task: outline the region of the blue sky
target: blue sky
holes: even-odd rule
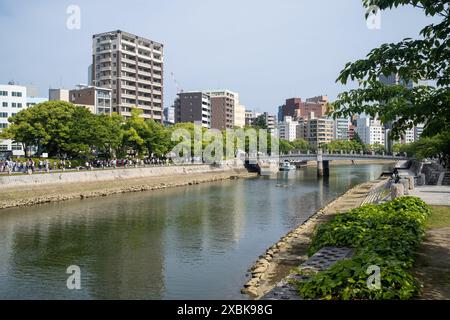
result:
[[[360,0],[179,0],[134,0],[120,1],[110,0],[32,1],[0,0],[0,37],[2,41],[0,53],[0,83],[6,83],[11,80],[24,85],[33,84],[38,86],[41,95],[47,96],[48,88],[71,88],[76,84],[87,83],[87,68],[91,60],[91,40],[92,34],[119,29],[165,43],[165,106],[172,103],[176,94],[176,85],[170,75],[172,71],[183,90],[196,90],[216,88],[224,88],[239,92],[243,105],[274,113],[286,98],[297,96],[304,98],[327,93],[332,100],[345,88],[334,82],[345,63],[363,57],[373,48],[385,42],[396,42],[406,37],[416,37],[423,26],[431,22],[420,10],[409,7],[403,7],[387,12],[382,12],[380,30],[368,30]],[[68,5],[78,5],[81,10],[81,28],[77,30],[66,29],[67,12]]]

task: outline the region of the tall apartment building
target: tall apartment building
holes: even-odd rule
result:
[[[287,99],[284,105],[280,106],[278,112],[278,117],[279,121],[283,121],[284,117],[289,116],[295,119],[308,119],[312,117],[325,117],[327,110],[328,97],[323,95],[318,97],[308,98],[304,103],[301,98],[295,98]]]
[[[203,127],[208,128],[212,128],[211,98],[209,94],[205,92],[199,91],[193,91],[191,92],[185,92],[179,93],[174,105],[175,105],[175,123],[190,122],[192,123],[197,122],[201,122]]]
[[[163,44],[125,32],[119,30],[93,35],[92,83],[90,85],[106,88],[112,90],[112,111],[128,117],[132,107],[137,107],[143,111],[142,117],[161,122],[163,121],[163,65],[164,61]]]
[[[278,121],[283,122],[285,118],[286,117],[290,117],[294,118],[297,117],[297,110],[300,109],[300,104],[301,106],[302,102],[301,98],[289,98],[291,99],[286,99],[285,104],[279,107],[278,114]]]
[[[235,111],[239,103],[239,96],[237,93],[227,90],[210,90],[207,92],[211,99],[211,128],[222,130],[227,129],[231,129],[234,127],[235,115]]]
[[[345,118],[338,118],[334,120],[334,139],[339,140],[349,140],[349,133],[350,123],[349,119]]]
[[[266,126],[268,130],[272,131],[276,129],[277,120],[275,115],[270,115],[269,113],[265,112],[263,114],[265,121]]]
[[[334,138],[334,123],[333,119],[326,118],[320,117],[322,118],[312,118],[307,120],[305,127],[305,135],[306,139],[313,147],[318,148],[323,144],[331,142]]]
[[[364,144],[370,144],[368,145],[378,144],[385,145],[385,129],[381,122],[376,119],[372,119],[366,116],[361,116],[357,121],[357,125],[356,132]]]
[[[14,115],[27,107],[27,92],[26,87],[22,86],[14,85],[0,85],[0,132],[9,126],[8,118]],[[21,144],[15,143],[11,140],[0,139],[0,154],[7,155],[18,155],[16,156],[25,155]]]
[[[279,139],[281,139],[289,141],[293,141],[297,139],[297,128],[299,124],[296,120],[295,122],[292,117],[288,116],[286,116],[283,122],[279,122],[277,125],[277,130]]]
[[[106,114],[111,115],[112,109],[112,94],[111,89],[88,86],[79,85],[77,89],[71,90],[69,92],[69,101],[74,104],[79,106],[83,106],[95,114]]]

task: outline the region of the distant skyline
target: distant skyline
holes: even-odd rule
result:
[[[12,80],[21,85],[36,85],[41,96],[48,96],[48,88],[72,88],[81,83],[87,84],[87,70],[92,58],[92,34],[120,29],[164,44],[165,107],[172,105],[177,90],[172,73],[183,90],[228,89],[239,93],[241,102],[245,106],[274,114],[286,98],[296,97],[306,98],[319,95],[328,95],[331,101],[346,88],[334,82],[345,63],[364,57],[373,48],[385,42],[396,42],[406,37],[417,38],[420,30],[433,21],[424,16],[421,10],[406,6],[381,13],[381,30],[368,30],[364,16],[365,11],[360,0],[281,0],[276,2],[263,0],[228,1],[185,0],[159,1],[84,1],[24,1],[0,0],[0,35],[2,42],[0,53],[0,83],[5,84]],[[65,26],[69,16],[66,12],[68,5],[77,5],[81,10],[81,25],[79,30],[70,30]]]

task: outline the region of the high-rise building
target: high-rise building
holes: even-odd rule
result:
[[[142,117],[151,118],[158,122],[163,122],[163,67],[164,61],[163,44],[129,33],[119,30],[93,35],[92,85],[112,90],[112,111],[129,118],[132,107],[137,107],[143,111]]]
[[[288,141],[293,141],[297,139],[297,126],[300,124],[296,121],[294,121],[292,117],[288,116],[286,116],[283,122],[278,122],[277,126],[277,130],[279,139],[287,140]]]
[[[306,132],[305,136],[310,145],[318,149],[322,144],[326,144],[334,140],[334,123],[333,119],[326,118],[322,117],[321,118],[317,118],[311,117],[313,118],[308,119],[306,123]]]
[[[345,118],[338,118],[334,120],[334,139],[339,140],[349,140],[349,132],[350,124],[349,119]]]
[[[356,131],[359,137],[364,144],[370,144],[368,145],[378,144],[385,145],[385,129],[381,122],[377,119],[372,119],[366,116],[361,116],[357,121],[357,127]]]
[[[27,94],[26,87],[17,85],[0,85],[0,132],[9,126],[8,118],[14,115],[27,107]],[[7,155],[18,155],[16,156],[24,155],[24,152],[21,143],[15,143],[11,140],[5,139],[0,139],[0,154]]]
[[[234,125],[235,117],[235,111],[239,103],[239,97],[237,93],[227,90],[210,90],[206,92],[210,95],[211,101],[211,128],[222,130],[227,129],[232,129]]]
[[[174,103],[175,107],[175,123],[190,122],[192,123],[197,122],[201,122],[203,127],[207,128],[211,128],[212,113],[211,112],[211,98],[209,94],[205,92],[199,91],[194,91],[190,92],[185,92],[179,93],[177,98]]]
[[[265,119],[265,122],[266,126],[269,131],[272,131],[276,129],[276,126],[277,120],[275,115],[270,115],[269,113],[265,112],[264,111],[263,115]]]
[[[111,115],[112,109],[112,94],[111,89],[89,86],[79,85],[77,89],[71,90],[69,92],[69,101],[74,104],[79,106],[83,106],[95,114],[106,114]]]
[[[287,99],[284,105],[280,106],[278,110],[278,117],[279,121],[283,121],[284,117],[289,116],[295,119],[309,119],[313,114],[315,118],[316,117],[323,117],[327,114],[327,109],[328,97],[323,95],[318,97],[308,98],[304,103],[301,98],[295,98]]]
[[[393,73],[392,75],[386,76],[382,75],[379,77],[379,81],[384,84],[388,86],[399,85],[403,86],[408,89],[412,89],[414,86],[414,81],[406,81],[397,74]],[[396,141],[393,141],[391,137],[390,138],[390,133],[393,127],[394,121],[390,121],[384,124],[385,136],[385,146],[388,151],[392,151],[392,148]],[[404,143],[410,140],[411,132],[405,132],[403,137],[397,142]]]
[[[286,99],[285,104],[279,107],[278,116],[278,121],[283,122],[285,118],[285,117],[289,117],[296,118],[298,114],[298,111],[302,102],[301,98],[289,98],[291,99]]]

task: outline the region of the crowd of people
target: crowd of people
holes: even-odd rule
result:
[[[10,159],[0,160],[0,173],[27,173],[31,174],[37,172],[44,172],[72,170],[87,170],[111,168],[124,168],[133,167],[156,166],[168,165],[171,163],[169,159],[165,158],[151,157],[152,158],[140,159],[114,159],[108,160],[98,159],[90,161],[86,161],[82,164],[73,165],[70,160],[51,160],[45,159],[35,160],[31,159],[23,160],[12,160]]]

